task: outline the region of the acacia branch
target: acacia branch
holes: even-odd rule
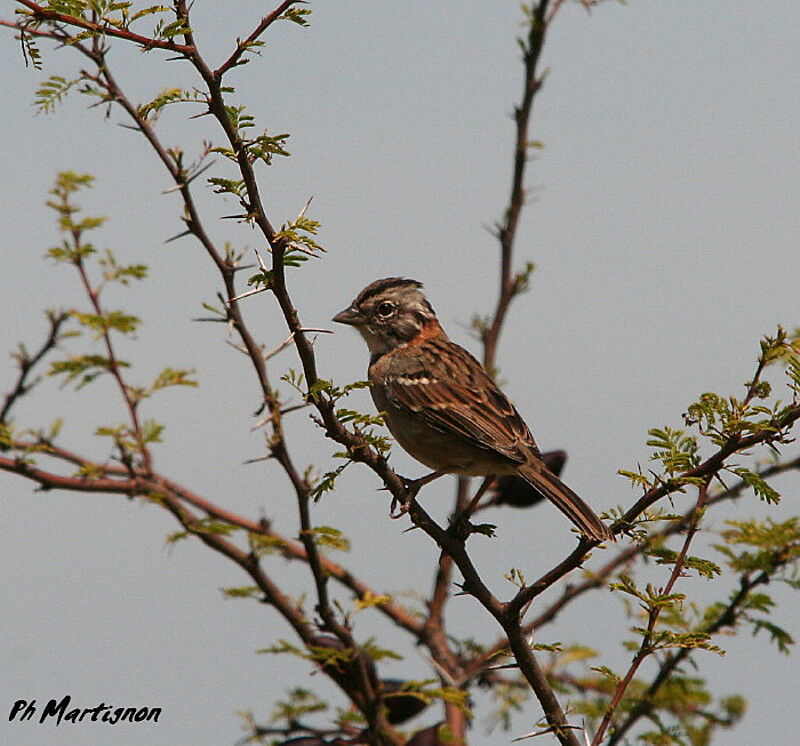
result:
[[[287,9],[302,0],[284,0],[276,9],[269,14],[263,17],[259,23],[247,38],[243,41],[237,39],[237,46],[233,53],[215,70],[213,74],[216,79],[220,80],[229,69],[240,64],[241,57],[266,30],[271,24],[281,17]]]
[[[14,0],[29,10],[28,17],[34,22],[59,23],[69,26],[84,29],[100,36],[116,37],[138,45],[147,50],[155,48],[177,53],[186,56],[190,53],[190,47],[176,43],[173,39],[161,40],[140,35],[126,29],[109,24],[102,24],[90,21],[79,16],[74,16],[52,10],[29,0]],[[30,32],[25,24],[14,24],[7,22],[2,25],[13,26],[24,32]]]
[[[93,490],[110,494],[141,495],[151,492],[166,493],[202,511],[207,515],[253,534],[272,540],[286,559],[308,562],[308,557],[304,545],[274,530],[266,520],[257,522],[228,510],[158,472],[149,476],[137,472],[135,481],[122,478],[130,476],[128,468],[95,462],[42,438],[34,441],[14,441],[10,446],[23,454],[30,453],[40,454],[80,467],[89,474],[103,474],[102,488]],[[24,457],[16,458],[9,457],[0,462],[0,469],[25,477],[32,478],[46,488],[80,491],[87,485],[97,485],[98,481],[88,477],[66,477],[50,471],[30,470]],[[323,572],[352,591],[355,597],[361,600],[384,595],[323,554],[319,556]],[[400,628],[404,629],[420,641],[424,638],[423,625],[416,616],[399,605],[389,601],[383,601],[375,607]]]
[[[633,544],[621,550],[610,560],[600,567],[591,571],[590,576],[579,583],[566,586],[559,597],[523,626],[523,633],[529,634],[553,622],[562,610],[574,600],[590,591],[603,587],[610,577],[621,568],[631,563],[644,553],[650,546],[676,534],[683,533],[695,519],[696,506],[692,506],[679,520],[670,521],[665,527],[651,535],[647,542]],[[472,659],[463,662],[464,678],[471,678],[482,672],[499,653],[508,648],[508,638],[501,638]],[[720,502],[738,499],[748,486],[743,479],[729,488],[709,497],[706,503],[707,509]],[[791,460],[773,465],[758,472],[760,478],[767,479],[782,473],[800,469],[800,456]]]
[[[621,742],[625,735],[642,717],[646,717],[652,711],[655,696],[661,688],[670,678],[673,672],[688,659],[692,652],[692,648],[682,648],[674,652],[670,651],[660,666],[658,672],[637,704],[633,706],[622,723],[615,727],[609,738],[608,746],[613,746]],[[775,556],[772,567],[753,576],[751,573],[745,573],[740,578],[739,588],[726,606],[715,620],[701,631],[711,635],[715,634],[726,627],[735,627],[744,613],[744,605],[753,589],[769,583],[773,573],[788,562],[789,556],[787,552]]]
[[[655,652],[653,645],[653,635],[659,618],[664,607],[660,605],[651,605],[648,610],[648,623],[639,648],[635,654],[628,669],[616,688],[592,742],[592,746],[599,746],[604,739],[605,734],[625,693],[642,663]],[[687,529],[685,539],[673,566],[668,582],[658,593],[663,597],[670,596],[677,580],[682,574],[690,545],[694,538],[698,529],[698,521],[706,504],[709,479],[700,487],[692,518]]]
[[[549,0],[541,0],[531,13],[529,30],[526,42],[523,46],[524,75],[523,92],[520,104],[514,109],[514,119],[516,126],[516,138],[514,156],[514,164],[509,202],[505,212],[503,223],[499,226],[497,234],[501,248],[499,294],[491,321],[481,334],[484,349],[483,362],[485,368],[490,371],[494,370],[499,339],[509,306],[519,289],[513,275],[513,253],[519,219],[525,203],[525,193],[524,180],[530,145],[528,132],[533,101],[543,82],[538,75],[538,65],[551,19],[547,17]]]
[[[311,567],[318,593],[318,609],[327,627],[336,633],[348,647],[356,648],[348,630],[336,622],[326,591],[327,574],[312,535],[307,509],[309,486],[294,467],[283,437],[280,405],[268,382],[263,356],[248,331],[240,314],[233,284],[235,265],[220,256],[203,229],[191,198],[187,176],[158,140],[151,125],[130,102],[117,85],[108,67],[103,50],[96,46],[91,49],[79,44],[79,50],[96,64],[99,74],[86,77],[102,84],[110,99],[121,104],[147,138],[174,179],[183,197],[188,216],[186,220],[188,230],[199,238],[223,275],[229,302],[227,306],[230,319],[242,338],[244,346],[257,369],[267,405],[270,409],[273,436],[270,440],[271,453],[286,471],[295,488],[301,508],[301,533],[307,561]],[[209,86],[209,109],[221,125],[236,156],[248,193],[248,213],[259,227],[270,245],[275,243],[275,232],[263,209],[254,173],[244,144],[229,118],[222,96],[221,87],[194,46],[191,34],[186,33],[187,44],[182,49]],[[391,730],[382,723],[383,715],[378,709],[373,683],[368,681],[367,671],[362,662],[360,687],[365,691],[368,707],[363,700],[358,703],[365,712],[378,738],[391,740]],[[298,348],[304,343],[313,360],[310,344],[303,334],[303,327],[292,328]],[[177,1],[176,14],[188,23],[188,13],[185,3]],[[67,485],[63,478],[57,477],[55,483]],[[74,489],[79,487],[73,483],[68,486]],[[281,264],[283,255],[278,251]],[[103,486],[114,487],[109,482]],[[70,39],[65,33],[64,41]]]
[[[60,339],[59,334],[62,326],[70,315],[64,312],[48,312],[47,316],[50,327],[47,337],[37,351],[31,356],[21,344],[18,351],[12,355],[17,361],[19,372],[17,379],[13,387],[5,397],[3,405],[0,411],[0,423],[6,423],[11,410],[15,403],[32,389],[38,380],[29,381],[29,377],[32,371],[47,353],[56,347]]]
[[[108,356],[108,367],[109,371],[116,382],[126,407],[137,446],[142,458],[144,469],[147,474],[152,473],[152,457],[145,440],[138,412],[138,400],[134,398],[130,388],[124,378],[108,328],[103,328],[100,334]],[[83,261],[80,257],[73,262],[79,273],[85,291],[95,313],[100,319],[105,315],[100,301],[100,291],[92,285],[85,268]],[[81,230],[77,227],[72,227],[71,232],[74,248],[77,252],[81,245]],[[129,468],[133,469],[133,465],[126,462]],[[123,458],[126,455],[123,449]]]
[[[662,482],[648,490],[623,516],[612,529],[618,532],[630,525],[656,502],[678,489],[676,485],[687,479],[697,479],[710,480],[725,468],[726,460],[733,454],[743,452],[755,446],[784,441],[788,436],[788,431],[800,417],[800,403],[787,408],[761,429],[748,436],[738,435],[732,436],[710,457],[698,465],[676,476],[672,482]],[[521,589],[508,605],[507,614],[518,614],[535,598],[554,583],[580,565],[591,548],[600,543],[582,536],[579,546],[565,559],[534,583]]]
[[[484,368],[490,371],[494,369],[499,338],[511,300],[520,288],[512,275],[513,251],[519,218],[525,202],[524,179],[529,145],[528,128],[533,100],[542,83],[537,76],[537,67],[548,27],[547,15],[549,0],[540,0],[531,13],[527,44],[523,46],[525,71],[522,101],[515,109],[516,140],[511,192],[503,223],[498,232],[501,250],[500,265],[500,287],[497,303],[490,324],[482,330]],[[455,562],[465,579],[465,589],[476,597],[503,627],[520,670],[530,685],[541,705],[548,722],[559,741],[566,746],[578,746],[577,739],[521,628],[519,615],[510,614],[507,605],[499,604],[492,595],[484,593],[462,541],[454,545],[444,542],[434,526],[421,526],[442,549],[427,626],[436,635],[444,637],[443,610],[448,595],[451,565]],[[458,482],[454,528],[463,520],[467,520],[489,483],[487,479],[471,502],[467,496],[468,480],[461,478]],[[411,516],[416,525],[421,525],[412,509]]]

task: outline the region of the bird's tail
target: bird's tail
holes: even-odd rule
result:
[[[586,503],[547,468],[541,461],[533,461],[517,467],[517,472],[521,477],[535,488],[541,491],[558,509],[562,511],[581,532],[591,538],[601,541],[613,539],[613,535],[608,527],[599,519],[590,506]]]

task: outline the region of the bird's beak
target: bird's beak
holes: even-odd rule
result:
[[[363,318],[359,312],[351,306],[338,313],[332,319],[333,322],[356,326],[363,322]]]

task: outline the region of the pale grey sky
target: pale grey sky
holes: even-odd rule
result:
[[[565,480],[602,510],[634,496],[615,470],[647,462],[646,429],[681,424],[681,412],[704,390],[732,393],[751,376],[761,334],[800,324],[797,268],[800,62],[797,51],[800,9],[796,2],[606,2],[590,15],[575,5],[563,8],[542,57],[549,74],[535,107],[532,136],[545,144],[528,173],[536,198],[521,223],[517,260],[537,262],[531,291],[514,305],[498,356],[505,386],[544,447],[569,450]],[[518,98],[522,73],[515,41],[521,18],[516,2],[401,3],[333,0],[314,4],[310,30],[282,23],[269,32],[264,54],[230,78],[261,126],[291,134],[290,157],[261,175],[267,204],[276,222],[294,216],[309,196],[329,255],[291,275],[306,323],[323,326],[367,281],[400,273],[423,281],[449,335],[475,350],[464,326],[475,312],[488,313],[496,294],[496,246],[485,229],[499,217],[507,198],[513,132],[508,114]],[[272,702],[293,685],[333,692],[307,665],[254,654],[289,632],[273,612],[251,601],[224,601],[218,589],[248,582],[235,568],[193,541],[165,548],[175,523],[159,509],[115,497],[36,492],[25,481],[0,473],[3,508],[0,661],[0,741],[16,744],[230,744],[238,737],[236,711],[250,709],[264,722]],[[180,231],[177,197],[160,193],[171,185],[142,140],[75,94],[50,117],[32,115],[36,86],[53,72],[69,77],[82,63],[77,56],[44,48],[45,71],[25,68],[17,42],[5,31],[0,36],[4,83],[0,146],[4,172],[2,199],[3,350],[41,338],[44,307],[82,303],[75,276],[41,258],[59,239],[45,197],[59,169],[94,173],[97,187],[79,198],[89,213],[109,217],[94,243],[151,268],[152,278],[112,298],[145,321],[136,343],[124,346],[139,382],[166,366],[197,368],[200,389],[169,392],[154,400],[149,414],[166,424],[165,444],[155,450],[160,469],[248,517],[266,514],[287,533],[296,526],[293,502],[277,466],[241,464],[264,451],[260,434],[249,432],[259,396],[244,358],[225,344],[224,329],[190,322],[214,296],[219,282],[195,243],[163,241]],[[316,510],[315,523],[339,526],[354,542],[353,563],[368,581],[389,591],[426,590],[436,554],[428,539],[387,518],[387,500],[368,473],[354,466]],[[740,728],[719,737],[727,746],[790,742],[797,730],[796,697],[800,682],[796,659],[780,656],[763,637],[724,639],[728,656],[697,655],[715,694],[745,693],[751,706]],[[558,512],[544,508],[531,513],[494,513],[501,539],[474,545],[482,570],[496,590],[512,564],[538,576],[572,547],[573,538]],[[102,459],[108,445],[92,435],[93,426],[124,421],[113,387],[102,382],[77,394],[49,383],[18,408],[17,423],[34,427],[65,417],[64,441]],[[147,703],[165,708],[156,727],[21,727],[6,720],[15,698],[47,699],[69,693],[80,705]],[[586,640],[617,668],[626,664],[619,599],[598,595],[546,631],[547,641]],[[212,61],[221,60],[264,11],[260,4],[198,0],[194,11],[198,40]],[[115,46],[116,75],[140,102],[168,86],[192,84],[184,66]],[[317,342],[321,371],[341,382],[364,377],[366,351],[354,332],[342,330]],[[165,141],[196,152],[209,124],[176,109],[160,122]],[[300,414],[289,428],[299,460],[329,465],[332,451]],[[265,344],[276,344],[286,336],[271,299],[262,294],[246,306]],[[493,640],[496,633],[471,599],[454,600],[458,631]],[[404,644],[405,661],[384,666],[386,676],[425,677],[427,667],[412,647]],[[476,722],[474,743],[500,744],[527,730],[540,711],[532,703],[510,735],[483,736],[485,722]],[[214,235],[242,246],[258,245],[257,234],[224,221],[213,225]],[[425,504],[444,515],[452,486],[442,481],[424,492]],[[775,516],[796,515],[798,477],[778,481],[786,496]],[[271,567],[287,583],[306,588],[303,570],[273,559]],[[366,613],[357,617],[356,637],[387,633],[383,624]],[[798,603],[782,588],[769,589],[784,605],[776,618],[790,624]],[[705,601],[725,597],[725,587],[687,580]],[[749,497],[730,511],[737,518],[766,511]],[[422,470],[398,451],[393,458],[401,472],[416,476]],[[209,197],[202,200],[217,215],[236,209]],[[273,375],[294,364],[289,350],[274,363]],[[2,381],[12,381],[11,361],[5,357]],[[728,514],[711,517],[717,529]]]

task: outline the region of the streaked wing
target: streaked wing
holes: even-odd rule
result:
[[[474,445],[495,451],[518,463],[526,461],[526,452],[538,450],[529,429],[513,405],[494,383],[477,361],[466,350],[448,341],[446,354],[437,348],[443,343],[432,339],[414,357],[414,363],[409,363],[407,356],[402,366],[390,366],[386,380],[386,393],[391,402],[396,406],[419,417],[433,427],[445,432],[454,432]]]

